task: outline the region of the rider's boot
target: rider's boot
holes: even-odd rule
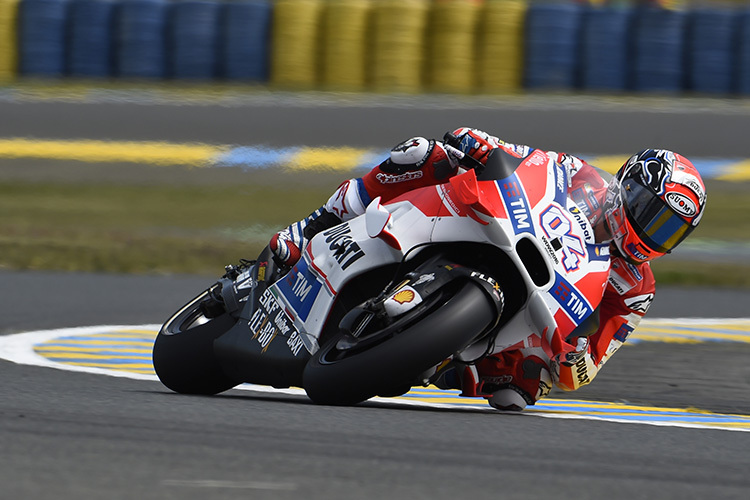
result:
[[[534,355],[525,356],[522,350],[501,352],[480,361],[478,365],[480,376],[480,387],[478,392],[482,392],[492,407],[505,411],[521,411],[528,405],[534,405],[536,401],[546,396],[551,391],[552,381],[548,367],[542,359]]]
[[[526,408],[527,404],[526,397],[513,388],[507,388],[496,391],[488,399],[488,403],[495,408],[502,411],[521,411]]]
[[[269,247],[274,255],[274,259],[279,266],[286,267],[293,267],[299,260],[303,251],[310,239],[318,233],[324,230],[339,224],[341,221],[336,215],[327,211],[324,206],[313,212],[307,217],[293,224],[273,235],[269,243]]]

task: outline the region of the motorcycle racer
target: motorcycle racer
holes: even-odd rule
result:
[[[706,201],[706,190],[698,172],[689,160],[673,151],[646,149],[630,157],[609,182],[604,179],[609,176],[576,156],[550,151],[543,152],[568,171],[568,194],[590,221],[598,243],[611,242],[611,261],[608,282],[599,308],[568,337],[560,340],[558,348],[547,361],[521,348],[494,353],[474,365],[447,361],[424,376],[424,381],[445,389],[461,389],[463,396],[487,398],[490,405],[501,410],[520,410],[546,396],[554,385],[565,391],[572,391],[591,382],[605,363],[622,345],[638,325],[654,300],[655,280],[648,262],[671,251],[693,231],[701,219]],[[451,177],[465,171],[459,156],[465,154],[484,164],[491,150],[499,147],[515,157],[524,158],[536,150],[525,145],[508,143],[477,129],[462,127],[446,135],[447,142],[414,137],[394,147],[387,158],[363,177],[348,180],[341,184],[322,208],[273,236],[270,245],[278,263],[291,267],[298,260],[309,239],[322,230],[362,214],[371,200],[379,196],[383,204],[413,189],[448,182]]]

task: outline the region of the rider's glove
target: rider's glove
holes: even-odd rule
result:
[[[471,156],[484,164],[489,153],[493,149],[499,146],[501,142],[499,139],[480,130],[463,127],[454,131],[453,135],[457,138],[458,144],[456,147],[466,154]]]
[[[573,366],[586,356],[585,355],[588,351],[589,342],[588,337],[578,337],[577,342],[576,340],[575,350],[572,351],[560,356],[560,363],[565,366]]]

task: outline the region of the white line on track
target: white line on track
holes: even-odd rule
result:
[[[242,489],[265,490],[272,490],[279,491],[284,490],[289,491],[297,489],[297,485],[293,483],[279,483],[252,481],[237,481],[215,480],[164,480],[160,483],[164,486],[196,488],[225,489]]]
[[[144,325],[109,325],[36,331],[0,336],[0,357],[14,363],[142,380],[159,381],[150,368],[146,373],[137,373],[126,368],[108,368],[105,361],[102,366],[88,366],[50,359],[54,354],[46,351],[44,356],[36,352],[57,343],[85,346],[107,344],[106,350],[118,351],[118,341],[123,343],[122,350],[134,349],[131,344],[138,344],[140,363],[150,365],[150,346],[161,325],[148,324]],[[750,416],[718,414],[700,411],[669,408],[645,407],[612,403],[545,398],[519,415],[564,419],[580,419],[702,429],[750,431]],[[374,398],[373,401],[404,406],[459,409],[468,411],[495,412],[483,399],[458,397],[457,391],[440,391],[435,388],[416,388],[400,398]],[[655,329],[666,326],[696,330],[695,337],[700,337],[704,329],[737,330],[741,335],[735,341],[744,341],[750,328],[750,319],[725,320],[719,319],[676,319],[644,321],[644,327]],[[176,480],[171,486],[264,489],[260,483],[239,485],[224,485],[208,480],[187,483]],[[281,389],[242,383],[237,389],[258,392],[305,396],[304,390],[296,388]],[[119,353],[115,352],[111,356],[115,361]],[[123,337],[127,337],[128,342],[123,342]]]

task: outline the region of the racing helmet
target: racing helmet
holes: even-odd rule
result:
[[[706,201],[706,192],[704,184],[696,168],[687,158],[668,150],[646,149],[630,157],[609,183],[604,208],[605,217],[614,242],[620,254],[633,264],[639,264],[669,253],[693,231],[702,218]]]

